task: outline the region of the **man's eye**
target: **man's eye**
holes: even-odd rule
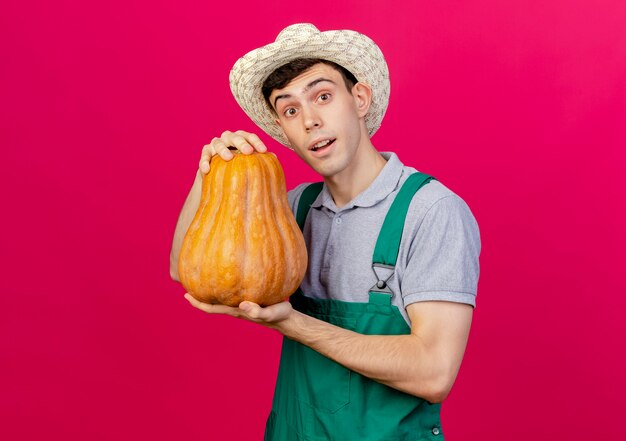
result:
[[[325,101],[329,99],[330,98],[330,94],[328,93],[324,93],[320,95],[319,98],[321,101]]]
[[[289,108],[285,110],[284,113],[287,116],[291,116],[295,115],[296,111],[297,110],[293,108]]]

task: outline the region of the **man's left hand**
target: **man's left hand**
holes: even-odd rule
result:
[[[238,318],[254,322],[274,329],[278,329],[280,323],[291,317],[294,311],[290,303],[286,301],[284,301],[274,305],[263,307],[255,303],[248,301],[241,302],[238,307],[232,307],[224,305],[209,304],[199,301],[187,292],[184,296],[189,302],[193,306],[209,314],[226,314]]]

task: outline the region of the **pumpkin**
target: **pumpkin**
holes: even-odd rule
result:
[[[203,176],[201,200],[197,211],[183,240],[179,258],[179,274],[182,285],[193,297],[205,303],[235,306],[246,300],[265,306],[285,301],[299,286],[304,276],[308,262],[307,252],[303,236],[289,207],[283,170],[276,156],[272,153],[260,153],[244,154],[234,151],[234,157],[227,162],[218,155],[211,157],[209,173]]]

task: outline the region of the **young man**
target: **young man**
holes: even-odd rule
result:
[[[480,241],[478,227],[466,203],[440,182],[403,165],[394,153],[379,153],[369,139],[380,125],[387,106],[389,89],[387,65],[377,45],[364,35],[349,30],[320,32],[311,24],[297,24],[282,30],[275,42],[246,54],[234,66],[230,77],[233,94],[246,113],[269,135],[287,146],[323,177],[323,187],[301,185],[289,192],[289,200],[302,225],[309,256],[309,267],[300,288],[290,301],[264,308],[244,301],[237,308],[204,304],[185,294],[190,304],[208,313],[228,314],[278,330],[285,336],[273,407],[267,422],[265,438],[269,440],[396,440],[443,439],[439,418],[440,404],[450,392],[460,366],[469,334],[479,272]],[[218,154],[228,161],[233,146],[245,154],[267,151],[263,143],[254,133],[225,132],[203,148],[198,175],[178,220],[171,255],[171,276],[178,281],[177,264],[181,242],[199,204],[202,175],[208,172],[210,156]]]

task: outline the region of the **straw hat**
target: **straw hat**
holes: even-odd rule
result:
[[[317,58],[332,61],[342,66],[352,73],[359,82],[367,83],[372,89],[372,103],[364,122],[371,137],[380,126],[388,104],[390,86],[388,68],[381,50],[370,38],[357,32],[349,30],[336,30],[321,32],[311,24],[304,23],[291,25],[281,31],[274,42],[250,52],[239,59],[232,68],[229,79],[231,90],[235,98],[246,114],[263,130],[270,136],[290,148],[289,143],[276,123],[275,118],[262,93],[262,85],[265,80],[275,69],[297,58]]]

